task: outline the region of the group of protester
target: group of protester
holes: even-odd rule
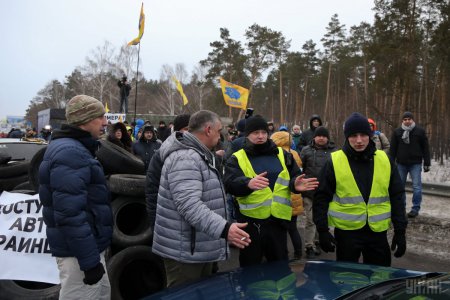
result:
[[[160,121],[157,129],[148,121],[138,120],[137,124],[141,122],[141,125],[136,126],[136,124],[128,125],[128,122],[119,122],[107,125],[106,135],[106,139],[112,143],[141,158],[144,164],[146,170],[155,152],[159,149],[161,145],[171,134],[173,127],[173,123],[170,123],[168,128],[166,125],[165,121]],[[136,131],[136,135],[132,134]]]
[[[3,132],[1,137],[6,138],[18,138],[27,141],[34,141],[49,142],[51,137],[52,131],[52,127],[49,125],[45,125],[38,134],[37,130],[35,128],[27,127],[24,133],[20,128],[12,127],[11,129],[7,134],[3,135]]]
[[[407,225],[404,184],[407,172],[419,176],[419,180],[413,178],[414,193],[412,210],[407,216],[416,217],[420,209],[420,193],[416,188],[420,181],[420,169],[423,160],[424,171],[429,171],[430,164],[427,138],[423,129],[414,123],[412,114],[407,112],[403,115],[401,127],[395,130],[390,143],[389,157],[386,152],[389,146],[379,149],[375,140],[376,124],[357,112],[349,116],[344,125],[345,140],[341,149],[337,150],[319,116],[313,116],[310,121],[310,128],[301,133],[299,127],[293,126],[293,136],[284,128],[279,132],[273,132],[274,125],[258,115],[237,121],[235,138],[221,139],[222,124],[218,115],[212,111],[202,110],[190,115],[180,115],[175,118],[173,133],[155,147],[151,158],[143,157],[147,166],[146,198],[149,217],[154,229],[152,251],[163,258],[168,286],[172,286],[207,276],[213,272],[214,264],[229,257],[229,244],[239,248],[239,260],[241,267],[288,258],[287,235],[289,231],[294,245],[294,257],[300,258],[303,251],[301,239],[296,233],[296,218],[303,207],[306,217],[305,245],[307,257],[318,255],[321,251],[336,252],[336,260],[356,262],[363,256],[363,262],[386,266],[391,265],[391,248],[395,257],[401,257],[406,251],[405,229]],[[59,130],[55,130],[40,168],[40,196],[50,249],[57,260],[61,282],[60,298],[101,299],[110,297],[109,279],[105,271],[104,252],[110,243],[113,225],[108,189],[101,165],[95,158],[95,149],[106,125],[105,110],[101,102],[89,96],[79,95],[70,100],[66,108],[67,123]],[[131,137],[125,138],[129,131],[121,125],[114,125],[109,132],[109,138],[136,152],[143,145],[130,143]],[[139,142],[143,139],[145,145],[156,139],[153,126],[144,126]],[[391,221],[394,228],[394,236],[390,247],[386,237]],[[230,142],[225,151],[216,149],[221,140]],[[384,143],[383,138],[378,134],[380,144]],[[225,171],[219,168],[221,160]],[[334,226],[334,236],[329,230]]]

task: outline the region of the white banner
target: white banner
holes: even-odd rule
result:
[[[42,213],[43,206],[40,202],[38,194],[32,195],[5,192],[0,195],[0,279],[21,280],[44,282],[58,284],[60,283],[58,270],[55,258],[51,256],[46,236],[46,226],[43,220]]]
[[[114,113],[106,113],[105,116],[108,122],[111,122],[109,123],[114,124],[120,122],[124,122],[126,119],[126,114]]]

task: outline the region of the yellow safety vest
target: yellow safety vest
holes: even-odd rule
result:
[[[284,156],[282,148],[278,147],[279,152],[277,156],[281,163],[283,169],[279,174],[275,184],[273,192],[269,187],[259,190],[254,191],[249,195],[242,197],[236,197],[240,211],[243,215],[258,219],[268,219],[271,215],[280,219],[291,220],[292,211],[289,186],[290,176],[285,164]],[[232,154],[237,158],[239,166],[246,177],[253,178],[257,176],[251,164],[245,151],[242,149]]]
[[[391,208],[389,194],[388,190],[390,181],[391,167],[389,159],[384,151],[376,150],[374,157],[374,171],[372,185],[368,203],[366,204],[357,185],[350,167],[347,157],[343,151],[339,150],[331,154],[336,180],[336,190],[332,200],[329,205],[328,214],[328,222],[330,226],[345,230],[354,230],[362,228],[367,222],[373,232],[381,232],[388,229],[391,221]]]

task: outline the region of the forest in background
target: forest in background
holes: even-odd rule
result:
[[[306,40],[301,49],[291,49],[290,40],[281,32],[256,24],[249,26],[244,33],[245,41],[241,42],[232,38],[227,28],[220,28],[218,40],[211,42],[209,54],[189,73],[183,63],[162,66],[159,80],[146,79],[143,73],[136,73],[137,47],[121,46],[118,50],[107,41],[90,52],[85,62],[65,77],[65,81],[52,80],[42,88],[30,102],[25,118],[37,125],[37,112],[47,108],[64,108],[67,101],[77,94],[91,95],[106,104],[112,112],[118,111],[120,101],[117,82],[123,75],[127,75],[132,85],[129,107],[130,114],[134,113],[135,103],[137,114],[152,114],[173,115],[205,109],[212,110],[235,121],[240,115],[240,110],[225,106],[218,81],[219,76],[230,82],[250,89],[249,107],[278,125],[300,124],[302,130],[307,129],[310,115],[319,114],[339,146],[343,140],[343,123],[352,112],[358,111],[375,120],[379,129],[389,136],[394,128],[399,127],[404,110],[414,113],[416,123],[424,127],[428,134],[433,158],[442,163],[450,154],[449,90],[450,74],[450,4],[448,0],[374,0],[374,24],[363,22],[349,28],[340,23],[338,15],[333,15],[320,41]],[[174,75],[182,82],[184,91],[190,102],[184,106],[172,80]]]

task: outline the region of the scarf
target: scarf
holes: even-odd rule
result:
[[[402,137],[403,142],[406,144],[410,144],[410,142],[409,135],[411,131],[415,128],[415,122],[411,122],[413,123],[409,126],[404,126],[406,125],[402,124],[401,127],[404,131]]]

